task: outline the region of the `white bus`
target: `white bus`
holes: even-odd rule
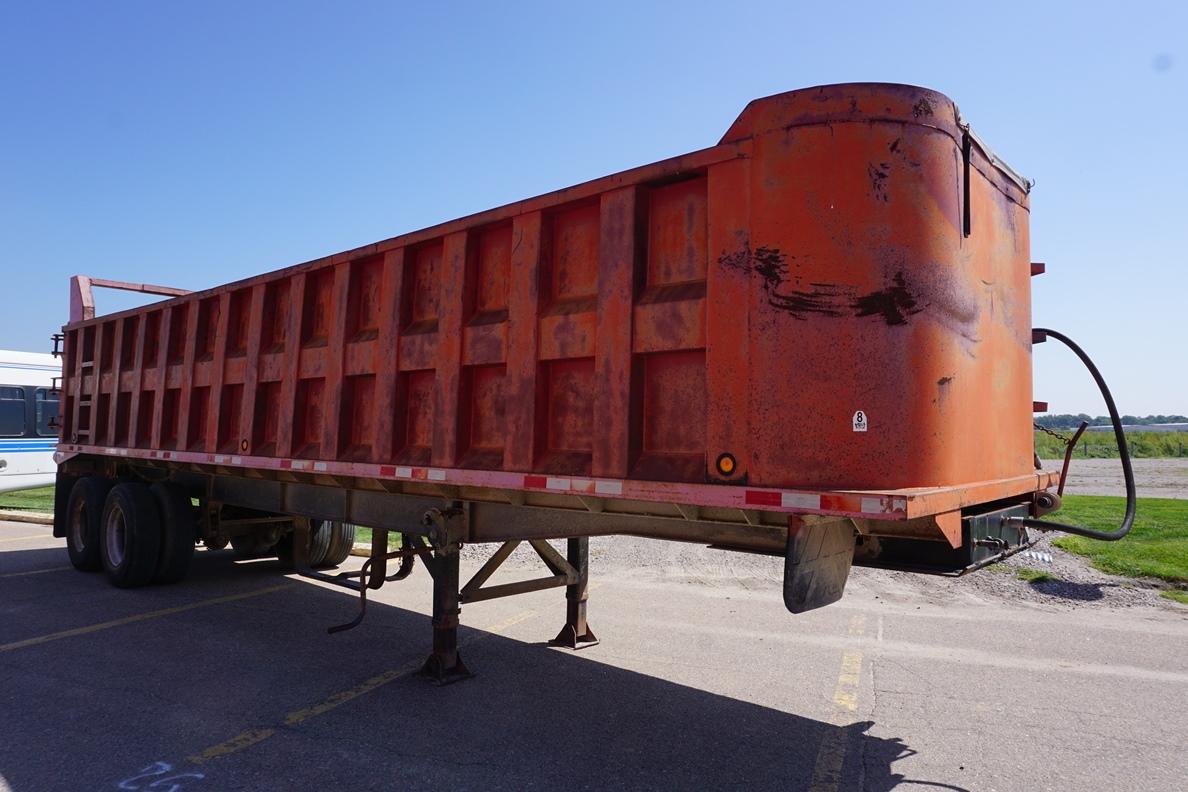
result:
[[[53,485],[56,469],[54,453],[58,438],[59,393],[54,388],[54,378],[61,376],[60,360],[49,354],[0,350],[0,492]]]

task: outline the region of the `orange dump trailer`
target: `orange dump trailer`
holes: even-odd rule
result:
[[[466,674],[453,642],[460,604],[547,586],[566,586],[570,605],[560,641],[573,647],[594,639],[585,619],[588,536],[628,534],[785,555],[787,606],[797,612],[838,599],[852,561],[953,571],[974,566],[1027,543],[1024,520],[1054,508],[1056,474],[1036,469],[1033,430],[1028,183],[991,154],[943,94],[904,85],[854,84],[800,90],[751,102],[715,146],[267,274],[193,293],[121,313],[95,317],[90,288],[115,283],[75,277],[65,350],[57,525],[80,569],[105,567],[116,584],[130,586],[181,577],[196,542],[252,553],[276,552],[307,574],[345,559],[355,523],[376,528],[373,552],[362,571],[333,579],[361,592],[408,573],[418,557],[434,576],[434,650],[427,669],[440,680]],[[499,564],[519,541],[531,542],[549,573],[523,584],[485,585]],[[477,578],[460,586],[457,549],[464,541],[501,543]],[[388,552],[387,532],[404,536],[400,551]],[[544,540],[569,539],[564,558]]]

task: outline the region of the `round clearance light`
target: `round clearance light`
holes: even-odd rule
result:
[[[716,466],[719,473],[724,476],[730,476],[736,471],[736,461],[733,455],[727,453],[723,453],[716,459]]]

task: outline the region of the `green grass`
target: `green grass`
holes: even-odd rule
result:
[[[1188,591],[1178,590],[1170,590],[1161,592],[1161,596],[1165,598],[1184,605],[1188,605]]]
[[[0,509],[30,511],[52,513],[54,509],[54,486],[40,488],[0,494]]]
[[[365,527],[357,526],[356,531],[355,542],[370,545],[373,537],[372,529]],[[400,549],[401,543],[399,536],[393,532],[389,532],[388,547],[389,551]]]
[[[1146,458],[1188,457],[1188,432],[1139,432],[1127,432],[1127,442],[1132,458]],[[1080,439],[1074,452],[1074,458],[1117,458],[1119,454],[1116,440],[1112,432],[1087,432]],[[1035,448],[1041,459],[1062,459],[1065,452],[1065,443],[1037,429],[1035,433]],[[1067,437],[1071,437],[1076,430],[1070,429],[1055,430]]]
[[[1034,584],[1037,583],[1060,582],[1061,578],[1045,571],[1024,567],[1016,570],[1015,573],[1017,578],[1026,582]]]
[[[1061,537],[1052,543],[1067,551],[1087,557],[1095,567],[1107,573],[1131,577],[1155,578],[1182,587],[1188,584],[1188,500],[1140,498],[1137,505],[1136,519],[1130,534],[1117,542],[1103,542],[1077,536]],[[1082,496],[1067,495],[1064,499],[1062,508],[1045,519],[1103,530],[1117,529],[1124,512],[1125,502],[1122,497]]]

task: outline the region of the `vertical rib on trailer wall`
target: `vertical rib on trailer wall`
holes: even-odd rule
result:
[[[715,462],[722,454],[731,454],[737,467],[730,479],[745,481],[749,470],[751,426],[749,406],[750,312],[739,308],[751,304],[759,295],[759,278],[747,270],[718,265],[709,267],[707,275],[707,318],[706,367],[707,391],[714,396],[708,403],[706,449],[710,476],[720,480],[727,478],[719,474]],[[749,159],[739,159],[710,168],[708,191],[709,232],[708,248],[711,253],[750,249],[749,184]]]
[[[241,453],[246,452],[250,446],[250,439],[253,435],[253,424],[258,394],[263,339],[264,306],[266,287],[263,283],[251,286],[245,351],[243,387],[241,395],[240,418],[237,434],[236,450]]]
[[[603,194],[600,209],[599,265],[595,354],[595,375],[597,384],[593,401],[592,473],[597,476],[624,478],[629,474],[630,426],[632,411],[632,313],[637,268],[637,205],[639,189],[633,185]]]
[[[511,255],[508,306],[508,334],[504,414],[506,431],[504,466],[509,470],[526,472],[532,470],[535,459],[539,394],[538,373],[539,324],[537,315],[540,298],[539,294],[543,213],[537,211],[517,216],[513,221],[513,245]]]
[[[445,236],[440,267],[440,289],[437,304],[437,314],[435,376],[435,400],[431,456],[432,464],[444,467],[454,467],[457,463],[459,399],[462,362],[463,320],[468,234],[464,231]]]
[[[404,258],[404,247],[383,253],[380,304],[388,306],[381,314],[378,331],[376,403],[376,434],[374,450],[376,460],[392,460],[395,451],[394,444],[398,421],[401,417],[397,410],[397,382],[399,369],[398,352],[400,345],[400,327],[404,314],[401,300],[395,296],[403,294]]]

